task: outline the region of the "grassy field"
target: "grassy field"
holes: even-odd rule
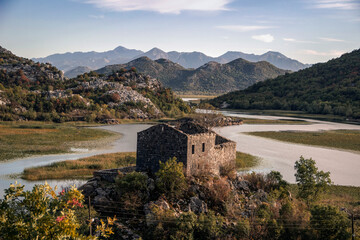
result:
[[[246,134],[274,139],[287,142],[299,143],[301,144],[322,146],[349,150],[360,151],[360,131],[352,130],[337,130],[335,131],[331,131],[309,132],[287,131],[275,132],[256,132],[248,133]]]
[[[322,195],[320,199],[313,204],[328,205],[334,206],[340,209],[346,209],[349,213],[353,213],[355,217],[354,223],[356,236],[359,236],[360,232],[360,187],[346,186],[333,185],[329,187],[327,192]],[[297,196],[298,188],[296,184],[290,184],[290,191],[293,196]]]
[[[249,154],[240,152],[236,152],[236,169],[239,170],[246,170],[253,167],[257,166],[260,162],[261,161],[260,158]]]
[[[26,157],[34,155],[56,154],[69,152],[71,147],[90,148],[101,145],[101,141],[97,141],[100,139],[105,139],[110,137],[115,138],[119,137],[119,135],[102,130],[85,128],[77,124],[61,124],[37,122],[0,122],[0,161],[10,160],[10,159]]]
[[[348,120],[345,116],[333,115],[329,114],[325,115],[321,114],[311,114],[300,111],[295,111],[275,110],[246,110],[232,109],[228,109],[237,112],[254,114],[263,115],[282,116],[287,117],[302,118],[320,120],[322,121],[339,122],[356,124],[360,124],[360,120]]]
[[[135,165],[136,163],[136,152],[131,152],[123,153],[115,153],[99,155],[94,156],[80,159],[76,160],[70,160],[53,163],[49,165],[25,169],[22,178],[29,180],[63,179],[76,179],[87,178],[92,176],[93,171],[103,169],[108,169],[117,168]],[[246,169],[256,166],[260,160],[256,157],[246,153],[237,152],[236,165],[237,170]]]
[[[137,153],[133,152],[127,153],[115,153],[99,155],[94,156],[80,159],[76,160],[70,160],[53,163],[46,166],[36,167],[25,169],[22,178],[29,180],[35,180],[58,179],[78,179],[91,177],[93,172],[96,170],[117,168],[135,165],[136,161],[135,158]]]
[[[312,124],[312,123],[301,120],[290,120],[286,119],[272,120],[264,119],[246,118],[242,118],[244,124],[297,124],[295,125],[304,124]]]

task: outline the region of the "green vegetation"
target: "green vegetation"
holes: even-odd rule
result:
[[[91,177],[95,170],[106,169],[110,169],[136,165],[136,159],[135,161],[136,153],[124,153],[115,153],[99,155],[94,156],[80,159],[76,160],[71,160],[56,162],[46,166],[34,167],[25,169],[22,177],[27,180],[35,180],[58,179],[75,179],[86,178]]]
[[[245,170],[250,169],[257,166],[260,162],[262,160],[258,157],[254,156],[250,154],[240,152],[236,152],[236,169],[239,170]]]
[[[298,187],[298,197],[305,200],[309,203],[311,201],[317,200],[322,193],[326,191],[328,187],[331,183],[330,174],[329,172],[318,171],[315,161],[311,159],[304,159],[301,155],[300,160],[295,162],[295,167],[296,172],[295,176]]]
[[[284,119],[272,120],[264,119],[246,118],[242,118],[244,124],[291,124],[295,125],[302,124],[312,124],[309,122],[307,122],[303,120],[290,120]]]
[[[0,161],[8,160],[18,158],[27,157],[33,155],[39,155],[63,153],[70,152],[70,147],[75,145],[78,147],[86,147],[86,148],[95,146],[95,144],[90,144],[97,140],[104,138],[117,136],[113,133],[102,130],[79,127],[75,125],[65,124],[59,124],[35,122],[17,122],[15,123],[0,123]],[[101,141],[97,141],[96,145],[101,147]]]
[[[167,240],[180,239],[201,240],[224,239],[294,239],[301,240],[336,239],[349,240],[351,236],[350,229],[351,225],[347,214],[339,209],[345,207],[347,212],[360,214],[360,187],[329,186],[327,192],[321,192],[316,184],[309,184],[321,178],[313,160],[301,158],[295,165],[298,185],[290,185],[284,180],[279,172],[272,172],[266,175],[253,173],[232,178],[211,175],[198,177],[194,176],[183,178],[182,165],[171,159],[161,165],[161,174],[153,175],[139,172],[119,173],[114,184],[103,180],[89,182],[88,189],[92,186],[102,187],[102,194],[110,193],[113,199],[93,204],[100,218],[116,215],[118,219],[109,219],[108,224],[101,222],[97,224],[96,231],[103,236],[112,239],[121,239],[127,236],[128,229],[137,233],[144,239],[162,239]],[[24,193],[21,186],[12,186],[6,191],[7,197],[0,201],[0,238],[9,239],[24,239],[31,234],[31,238],[55,236],[63,236],[71,233],[74,239],[81,239],[88,235],[85,212],[82,205],[84,197],[75,189],[56,194],[46,185],[37,185],[32,192]],[[92,192],[88,192],[93,200],[106,198],[107,195],[96,195],[95,187]],[[305,190],[311,193],[311,201],[298,196]],[[355,234],[359,233],[359,221],[355,219]],[[161,181],[167,184],[157,185]],[[175,185],[182,185],[181,189]],[[330,181],[328,173],[326,178]],[[179,190],[178,194],[172,195]]]
[[[87,222],[82,220],[85,216],[79,216],[80,209],[83,208],[84,197],[76,188],[72,188],[67,191],[63,191],[58,194],[47,184],[34,186],[33,191],[24,191],[24,186],[15,184],[6,189],[4,199],[0,199],[0,239],[11,239],[15,240],[34,239],[100,239],[97,237],[87,236],[80,233],[80,228],[86,228]],[[103,222],[96,229],[97,236],[108,237],[113,233],[110,226],[113,225],[115,219],[108,218],[108,225]]]
[[[310,229],[312,230],[313,238],[321,240],[336,239],[348,239],[351,237],[351,233],[347,231],[350,222],[344,213],[340,213],[338,209],[334,207],[330,206],[315,206],[311,208]]]
[[[185,177],[183,171],[183,162],[177,162],[175,156],[164,163],[160,162],[159,170],[156,174],[157,179],[156,181],[156,185],[160,192],[166,195],[170,199],[176,199],[182,195],[187,186]]]
[[[290,131],[272,132],[256,132],[246,133],[255,136],[270,138],[282,141],[289,142],[311,145],[323,146],[328,147],[360,151],[360,131],[352,130],[337,130],[333,131],[307,132]]]
[[[208,101],[218,108],[224,102],[228,103],[230,108],[236,109],[281,110],[303,111],[307,113],[316,114],[332,114],[355,120],[360,118],[360,77],[359,73],[360,67],[359,63],[360,53],[359,49],[335,59],[331,60],[326,63],[316,64],[309,68],[262,82],[257,83],[246,89],[241,91],[232,92]]]

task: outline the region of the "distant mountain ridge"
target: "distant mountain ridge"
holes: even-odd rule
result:
[[[266,61],[279,68],[288,70],[295,71],[309,67],[309,64],[304,64],[296,60],[289,58],[278,52],[268,52],[261,55],[249,54],[234,51],[230,51],[218,57],[211,57],[199,52],[180,52],[174,51],[166,52],[158,48],[154,48],[146,52],[140,50],[130,49],[120,46],[115,49],[103,52],[77,52],[71,53],[55,54],[42,58],[34,58],[33,60],[45,63],[47,62],[66,72],[80,66],[84,66],[93,69],[98,69],[107,65],[119,64],[123,64],[138,58],[145,56],[153,60],[157,60],[163,58],[179,64],[186,68],[197,68],[211,61],[213,61],[224,64],[224,63],[228,63],[236,59],[241,58],[251,62]]]
[[[98,73],[108,75],[113,73],[122,69],[130,69],[135,67],[137,71],[152,77],[156,77],[164,86],[169,87],[176,91],[190,93],[209,93],[214,94],[223,93],[236,90],[243,89],[257,82],[270,78],[274,78],[287,72],[287,71],[280,69],[265,61],[257,62],[250,62],[243,59],[236,59],[226,64],[222,64],[212,61],[207,63],[196,69],[187,69],[178,64],[166,59],[160,59],[153,61],[148,56],[144,56],[125,64],[110,65],[95,71]]]

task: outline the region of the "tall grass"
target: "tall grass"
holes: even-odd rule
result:
[[[113,136],[116,134],[101,130],[85,128],[67,124],[59,124],[35,122],[16,122],[6,123],[2,122],[0,125],[0,161],[8,160],[16,158],[27,157],[33,155],[55,154],[69,152],[71,143],[78,142],[98,140],[98,139]]]
[[[360,131],[352,130],[338,130],[334,131],[308,132],[291,131],[273,132],[253,132],[248,134],[256,136],[264,137],[278,140],[288,142],[298,143],[302,144],[322,146],[336,148],[360,151]]]
[[[260,162],[261,161],[260,158],[249,154],[240,152],[236,152],[236,169],[239,170],[244,170],[257,166]]]
[[[77,179],[91,177],[95,170],[117,168],[135,165],[136,161],[136,153],[131,152],[123,153],[115,153],[99,155],[94,156],[80,159],[76,160],[70,160],[59,162],[53,163],[49,165],[45,166],[29,168],[25,169],[22,177],[27,180],[34,180],[57,179]]]

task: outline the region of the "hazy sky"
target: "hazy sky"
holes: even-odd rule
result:
[[[156,46],[165,51],[200,51],[211,56],[218,56],[228,51],[241,51],[247,53],[261,54],[270,50],[279,52],[305,63],[323,62],[360,47],[360,0],[200,0],[0,0],[0,45],[23,57],[43,57],[51,54],[78,51],[107,51],[119,46],[147,51]]]

